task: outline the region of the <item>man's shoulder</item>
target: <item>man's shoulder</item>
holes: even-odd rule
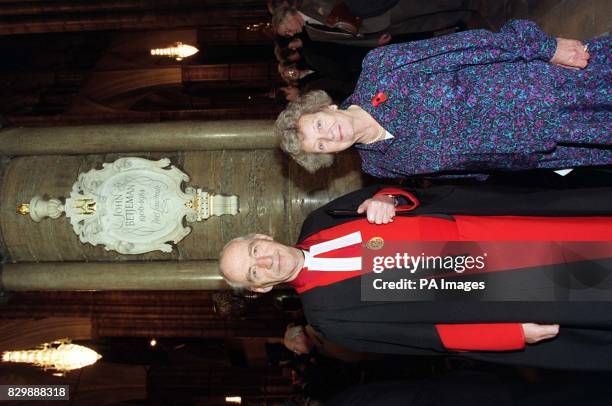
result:
[[[370,186],[362,188],[338,197],[308,214],[303,224],[298,241],[301,242],[314,233],[339,225],[356,218],[356,215],[352,216],[341,213],[333,213],[338,211],[347,212],[356,211],[357,207],[365,200],[372,197],[379,190],[385,186],[381,185],[370,185]]]

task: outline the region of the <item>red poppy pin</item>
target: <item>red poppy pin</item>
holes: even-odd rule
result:
[[[381,103],[384,103],[387,99],[387,95],[383,92],[378,92],[374,97],[371,102],[374,107],[378,107]]]

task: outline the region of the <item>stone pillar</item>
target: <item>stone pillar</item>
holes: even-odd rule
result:
[[[187,261],[175,262],[167,261],[145,262],[116,262],[112,263],[104,262],[57,262],[4,264],[0,280],[0,287],[5,290],[14,291],[67,290],[205,290],[228,289],[229,287],[221,278],[217,270],[217,261]]]
[[[274,149],[278,142],[272,133],[272,120],[233,120],[200,122],[185,121],[154,123],[81,126],[34,128],[9,128],[0,131],[0,154],[13,156],[30,155],[41,155],[117,153],[174,151],[185,151]]]

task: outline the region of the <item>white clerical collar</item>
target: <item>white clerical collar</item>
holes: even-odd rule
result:
[[[362,269],[362,260],[361,256],[357,257],[343,258],[317,258],[317,256],[323,254],[339,249],[361,243],[362,241],[361,233],[359,231],[328,241],[311,246],[309,251],[304,251],[304,267],[311,271],[358,271]]]

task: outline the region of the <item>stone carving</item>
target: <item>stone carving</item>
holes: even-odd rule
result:
[[[34,196],[31,200],[29,204],[20,204],[17,208],[17,213],[24,215],[29,214],[33,221],[38,222],[47,217],[54,219],[59,218],[63,212],[64,208],[60,200],[55,198],[46,200],[39,196]]]
[[[188,176],[170,163],[167,158],[156,161],[133,157],[119,159],[112,163],[105,163],[102,170],[93,169],[80,175],[64,205],[57,199],[46,201],[36,195],[28,205],[20,205],[17,211],[22,214],[28,214],[37,222],[46,217],[58,218],[64,211],[81,242],[95,245],[102,244],[106,250],[113,250],[123,254],[138,254],[158,250],[171,253],[173,246],[167,242],[179,243],[192,229],[183,225],[183,217],[189,222],[205,220],[213,215],[237,214],[239,209],[237,196],[213,195],[199,188],[187,187],[182,191],[181,184],[190,180]]]

